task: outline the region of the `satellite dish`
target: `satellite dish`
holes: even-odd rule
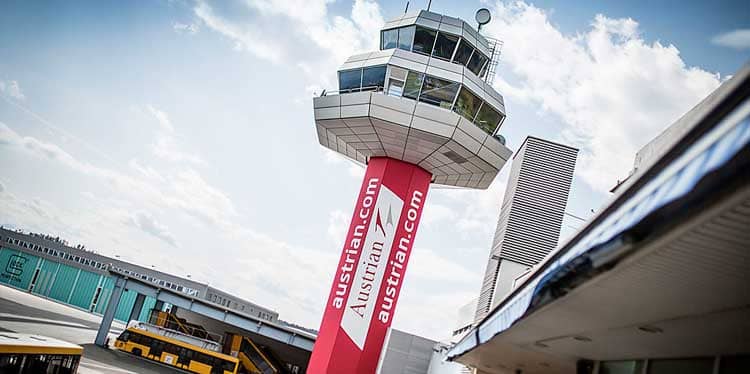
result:
[[[491,16],[490,11],[486,8],[481,8],[476,12],[475,16],[475,20],[477,21],[479,25],[478,29],[481,29],[482,26],[490,22],[491,18]]]

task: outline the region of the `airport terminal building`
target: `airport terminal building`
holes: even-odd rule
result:
[[[62,239],[45,235],[21,232],[0,228],[0,283],[81,309],[101,315],[104,311],[114,286],[114,279],[108,274],[110,270],[151,283],[156,286],[184,294],[189,297],[205,300],[220,305],[227,309],[245,314],[267,321],[278,322],[278,313],[205,284],[95,253],[82,246],[71,247]],[[136,301],[136,293],[128,290],[123,293],[115,318],[127,322]],[[148,319],[150,310],[154,308],[161,309],[164,305],[157,305],[155,298],[147,297],[136,319],[143,321]]]

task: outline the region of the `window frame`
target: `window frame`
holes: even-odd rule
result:
[[[418,101],[421,95],[425,77],[427,74],[415,71],[408,70],[406,78],[404,82],[404,87],[402,93],[402,97],[404,97]],[[407,83],[409,82],[409,78],[411,74],[415,74],[419,79],[419,85],[415,97],[405,96],[407,89]]]
[[[361,91],[362,87],[362,82],[363,68],[359,68],[342,70],[337,72],[338,84],[339,93],[348,93],[357,92]],[[359,83],[357,88],[347,88],[345,89],[341,87],[341,73],[348,73],[355,71],[359,71]]]
[[[400,27],[398,28],[399,32],[398,31],[397,45],[396,49],[399,49],[409,51],[413,51],[414,37],[415,39],[416,31],[416,25],[408,25],[410,26],[406,26]],[[406,29],[411,29],[412,31],[410,40],[408,44],[408,49],[404,48],[401,47],[401,31],[404,30],[408,30]]]
[[[369,91],[373,90],[373,87],[376,92],[378,88],[383,88],[384,90],[388,71],[387,66],[387,65],[383,64],[379,65],[364,66],[361,70],[362,70],[360,82],[360,88],[359,92],[365,91],[365,87]],[[369,70],[367,69],[373,70],[378,69],[382,69],[382,81],[378,82],[382,85],[371,85],[365,86],[365,70]]]
[[[455,102],[459,91],[462,85],[461,83],[452,81],[447,79],[429,75],[425,74],[419,96],[418,101],[437,106],[444,109],[452,110],[453,106]],[[434,98],[441,100],[435,95],[431,95],[431,92],[441,92],[444,88],[454,86],[456,87],[450,102],[449,106],[446,108],[438,104],[438,105],[422,100],[424,96],[424,88],[427,83],[429,79],[441,82],[446,82],[449,83],[441,86],[437,86],[433,89],[428,92],[429,97]],[[449,102],[447,101],[439,101],[442,102]]]
[[[401,27],[396,27],[398,28],[394,28],[383,30],[381,30],[381,34],[380,47],[381,50],[392,49],[398,49],[399,39],[399,31]],[[394,47],[386,48],[385,44],[385,33],[388,32],[395,32],[395,45]]]
[[[456,99],[452,108],[452,111],[458,114],[466,119],[472,118],[471,119],[472,124],[474,120],[478,114],[481,108],[485,102],[480,96],[476,94],[466,86],[467,85],[462,84],[456,96]],[[471,117],[465,115],[456,111],[458,101],[460,97],[464,89],[471,95],[479,102],[476,106],[476,110]]]

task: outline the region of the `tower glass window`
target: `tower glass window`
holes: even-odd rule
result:
[[[350,92],[355,90],[359,90],[361,86],[361,79],[362,69],[355,69],[353,70],[339,71],[339,92]]]
[[[483,100],[480,99],[465,87],[461,87],[456,103],[453,109],[455,112],[470,120],[473,120]]]
[[[411,26],[398,29],[398,48],[409,51],[411,50],[414,37],[415,33],[415,26]]]
[[[403,96],[414,99],[418,98],[421,86],[424,79],[424,74],[411,71],[409,71],[407,77],[403,92]]]
[[[459,45],[453,60],[455,62],[465,66],[467,65],[474,50],[472,46],[469,43],[462,39]]]
[[[502,115],[493,109],[489,104],[483,103],[474,121],[475,124],[489,134],[493,134],[502,118]]]
[[[455,48],[458,43],[458,37],[445,33],[439,32],[436,39],[435,46],[433,52],[433,56],[439,57],[445,59],[450,60],[453,55]]]
[[[426,76],[424,80],[423,88],[419,98],[420,101],[445,108],[450,109],[456,96],[459,87],[458,83],[445,80],[430,76]]]
[[[393,29],[389,30],[382,31],[381,36],[381,50],[388,49],[396,48],[398,44],[399,29]]]
[[[484,65],[487,60],[487,58],[477,51],[475,51],[471,58],[467,67],[471,71],[478,76]]]
[[[414,52],[430,55],[432,51],[435,40],[436,35],[436,31],[432,30],[419,26],[417,26],[414,36],[413,51]]]
[[[363,69],[362,80],[362,85],[363,89],[374,90],[379,87],[380,88],[384,87],[385,82],[386,66],[384,65],[377,66],[367,67]]]

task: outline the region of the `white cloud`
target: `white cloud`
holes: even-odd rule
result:
[[[433,250],[425,248],[415,248],[412,252],[409,261],[409,271],[410,277],[420,278],[438,284],[448,282],[455,286],[458,283],[465,283],[473,286],[480,278],[479,272],[473,272],[465,268],[453,261],[439,255]]]
[[[152,145],[152,152],[158,157],[167,161],[178,163],[183,162],[199,165],[207,165],[206,161],[196,154],[183,151],[180,142],[177,137],[175,128],[166,112],[157,109],[150,105],[146,109],[156,118],[159,128],[155,141]]]
[[[205,182],[198,173],[191,169],[185,169],[173,174],[166,175],[160,183],[140,177],[136,177],[110,169],[99,167],[78,159],[55,144],[45,142],[33,137],[20,135],[6,125],[0,122],[0,145],[11,147],[28,153],[35,157],[58,163],[76,172],[99,179],[107,183],[116,191],[123,196],[155,206],[178,208],[193,216],[214,224],[220,224],[234,214],[234,209],[229,198],[217,189]]]
[[[164,132],[170,133],[174,133],[175,129],[168,117],[167,113],[157,109],[149,104],[146,109],[156,118],[159,125]]]
[[[0,81],[0,92],[18,100],[23,100],[26,98],[22,91],[18,82],[14,80],[9,80],[7,81]]]
[[[347,170],[350,176],[351,176],[357,180],[361,180],[365,176],[366,167],[356,162],[341,154],[324,147],[321,147],[321,149],[324,153],[324,158],[326,163],[334,165],[346,164]]]
[[[75,241],[85,240],[87,247],[100,248],[111,254],[120,253],[137,262],[149,257],[165,271],[180,275],[189,270],[195,279],[206,281],[260,304],[282,311],[282,318],[317,328],[330,280],[330,270],[335,267],[338,251],[322,252],[314,249],[293,246],[244,226],[232,200],[224,191],[212,184],[196,171],[184,165],[169,173],[159,173],[151,167],[132,160],[128,165],[135,175],[93,165],[80,160],[56,145],[28,136],[23,136],[0,122],[0,148],[5,152],[23,152],[31,156],[54,163],[76,173],[99,180],[113,189],[113,197],[102,197],[90,192],[83,193],[87,200],[86,205],[69,211],[38,199],[21,199],[7,191],[2,183],[0,220],[32,230],[57,234]],[[194,235],[198,232],[211,236],[211,245],[221,246],[221,259],[217,258],[215,248],[198,248],[193,245],[180,245],[181,264],[159,259],[178,255],[173,248],[177,248],[176,234],[149,212],[158,212],[178,221]],[[136,228],[165,242],[167,248],[159,248],[158,244],[139,242],[128,228]],[[248,287],[236,288],[239,280]],[[120,246],[129,248],[122,252],[115,250]]]
[[[369,0],[355,0],[348,18],[329,14],[329,0],[294,0],[284,1],[250,0],[238,5],[248,17],[239,18],[232,12],[226,12],[199,1],[194,10],[196,15],[209,28],[223,35],[233,42],[236,50],[247,51],[260,58],[276,63],[283,63],[299,68],[315,79],[316,84],[324,83],[330,88],[334,84],[335,68],[343,62],[345,58],[358,52],[377,49],[378,31],[384,22],[378,4]],[[269,30],[283,30],[283,32],[269,32]]]
[[[341,247],[346,237],[348,226],[350,223],[351,217],[344,212],[340,210],[335,210],[329,213],[329,222],[327,232],[329,238],[337,247]]]
[[[565,126],[558,140],[581,148],[577,172],[590,185],[598,191],[607,191],[615,181],[628,173],[635,153],[639,148],[688,110],[719,85],[721,77],[696,67],[686,66],[676,46],[645,41],[639,33],[638,23],[630,18],[612,19],[598,14],[592,22],[590,29],[580,34],[565,35],[551,23],[545,11],[523,2],[509,4],[495,3],[492,22],[486,28],[487,33],[504,41],[502,62],[498,69],[497,87],[508,96],[508,101],[525,100],[540,106],[543,111],[561,119]],[[516,78],[518,83],[514,85],[509,83],[511,77]]]
[[[183,151],[174,137],[166,135],[158,136],[152,146],[153,153],[158,157],[171,162],[185,162],[197,165],[205,165],[207,164],[205,160],[199,156],[195,154]]]
[[[463,238],[480,237],[491,238],[495,231],[500,208],[507,183],[511,163],[509,162],[498,175],[486,191],[456,189],[435,189],[429,193],[436,195],[427,203],[431,205],[435,198],[439,198],[450,211],[442,213],[453,223]],[[429,212],[433,206],[429,205],[424,209]],[[431,220],[426,214],[423,219]]]
[[[718,35],[712,38],[711,42],[716,45],[727,47],[739,50],[750,49],[750,29],[738,29]]]
[[[174,235],[170,232],[166,226],[159,223],[148,212],[140,211],[134,214],[131,218],[131,223],[140,230],[161,240],[172,246],[177,247],[178,245]]]
[[[193,23],[189,24],[184,24],[179,22],[175,22],[174,24],[173,22],[173,30],[178,33],[181,34],[191,34],[191,35],[195,34],[199,31],[199,27],[198,25]]]

